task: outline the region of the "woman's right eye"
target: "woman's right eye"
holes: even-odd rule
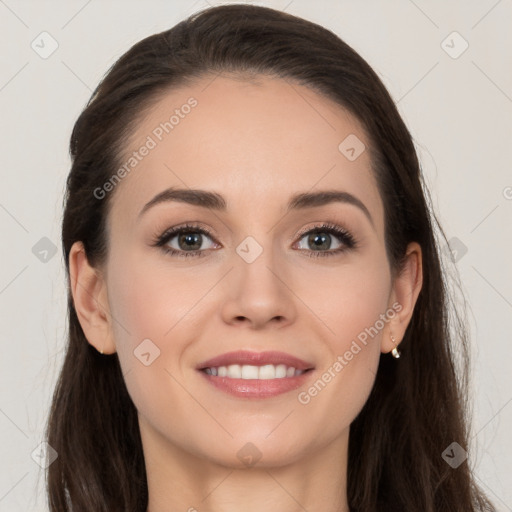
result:
[[[159,237],[154,245],[161,247],[164,252],[173,256],[181,257],[198,256],[204,256],[206,249],[203,245],[204,237],[212,238],[209,232],[205,229],[199,226],[183,226],[169,229]],[[168,245],[175,240],[175,246]]]

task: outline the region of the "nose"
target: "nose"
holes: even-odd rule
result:
[[[262,253],[253,261],[249,263],[235,253],[233,259],[234,267],[229,274],[224,284],[225,288],[224,300],[222,308],[222,319],[229,324],[247,324],[248,328],[257,329],[264,328],[267,324],[282,327],[294,322],[296,315],[296,296],[293,292],[290,273],[272,255],[272,251],[264,249]]]

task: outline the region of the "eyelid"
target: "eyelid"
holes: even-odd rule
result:
[[[212,233],[209,228],[204,227],[199,224],[189,222],[185,222],[187,223],[177,225],[167,229],[161,234],[154,237],[152,245],[161,246],[165,245],[168,241],[176,236],[182,232],[197,232],[207,236],[213,240],[216,244],[220,244]]]
[[[318,233],[325,232],[338,238],[345,247],[338,249],[326,251],[308,251],[315,253],[324,253],[327,255],[331,255],[351,249],[355,249],[359,247],[359,242],[351,232],[351,231],[335,223],[328,221],[312,226],[310,226],[303,229],[295,236],[299,241],[306,235],[312,233]]]

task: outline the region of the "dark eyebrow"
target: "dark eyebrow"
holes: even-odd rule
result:
[[[161,192],[148,202],[144,206],[140,212],[138,217],[140,218],[144,213],[152,207],[160,203],[173,201],[182,202],[193,205],[220,211],[224,211],[228,208],[225,199],[218,193],[195,189],[179,189],[170,187]]]
[[[335,202],[347,203],[357,207],[363,212],[370,222],[373,227],[375,227],[373,219],[368,209],[362,201],[350,193],[342,191],[329,190],[310,193],[300,193],[295,195],[291,198],[287,208],[287,212],[294,210],[312,207],[316,207],[321,206]]]
[[[198,189],[179,189],[170,187],[161,192],[148,202],[144,206],[139,214],[139,218],[148,210],[152,207],[158,204],[172,201],[181,202],[189,204],[219,211],[226,211],[227,207],[227,203],[223,196],[217,193]],[[313,207],[317,207],[329,204],[335,202],[340,202],[350,204],[362,210],[374,228],[374,223],[369,211],[362,201],[348,192],[332,190],[325,191],[301,193],[292,196],[287,206],[286,212]]]

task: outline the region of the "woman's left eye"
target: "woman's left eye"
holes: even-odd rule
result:
[[[177,257],[201,257],[207,254],[206,249],[212,249],[216,245],[215,241],[210,247],[204,247],[203,243],[205,238],[213,239],[212,235],[205,229],[199,226],[191,225],[172,228],[164,233],[154,241],[153,245],[161,247],[163,251]],[[354,238],[349,232],[333,224],[328,223],[311,228],[300,235],[299,245],[304,238],[307,244],[315,249],[307,249],[308,255],[314,257],[331,256],[357,247],[358,245]],[[338,239],[337,247],[332,248],[332,241],[333,237]],[[178,246],[172,246],[173,241]],[[299,249],[303,249],[302,245]]]
[[[354,237],[346,230],[336,225],[328,223],[310,229],[301,235],[301,240],[305,239],[307,244],[315,248],[309,251],[308,256],[315,257],[321,257],[332,256],[358,247],[358,244]],[[332,241],[333,237],[339,240],[337,247],[332,248]]]

